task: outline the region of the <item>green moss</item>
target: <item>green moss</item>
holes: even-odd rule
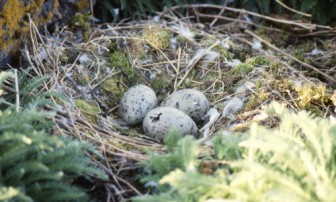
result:
[[[306,42],[305,42],[295,47],[296,48],[292,51],[292,55],[293,55],[298,59],[302,61],[308,62],[306,58],[305,60],[305,55],[303,54],[310,52],[314,47],[314,46],[313,42],[308,41]]]
[[[245,45],[235,45],[237,46],[233,46],[230,50],[233,54],[234,56],[232,57],[241,61],[244,61],[252,56],[251,55],[255,54],[253,52],[252,54],[252,50],[249,46]]]
[[[115,51],[109,56],[109,60],[110,66],[112,69],[113,67],[120,68],[124,75],[126,76],[129,83],[130,84],[134,84],[137,78],[135,69],[132,67],[128,59],[124,53],[120,51]]]
[[[119,101],[123,95],[126,90],[126,87],[122,85],[117,75],[114,76],[104,81],[100,86],[102,91],[111,99],[116,102],[120,102]]]
[[[262,56],[255,56],[257,57],[253,57],[247,60],[246,63],[249,64],[253,65],[254,66],[270,66],[272,63],[269,58]]]
[[[237,75],[243,74],[247,74],[253,70],[254,68],[254,66],[250,64],[246,63],[242,63],[236,66],[232,69],[232,73],[236,75],[239,74]]]
[[[151,86],[154,90],[156,92],[160,91],[164,89],[165,91],[170,85],[170,83],[162,79],[155,79],[151,81]]]
[[[154,48],[163,49],[167,48],[169,46],[170,42],[170,36],[167,30],[164,29],[157,26],[151,26],[144,30],[142,37],[147,41],[148,41],[150,46]]]
[[[85,42],[88,40],[88,32],[90,29],[90,25],[89,20],[91,17],[90,13],[88,12],[86,13],[76,13],[73,18],[70,24],[71,27],[75,29],[81,29],[82,31],[82,36]],[[86,1],[87,3],[89,2],[87,1]]]
[[[97,117],[100,112],[100,108],[98,104],[93,102],[88,102],[84,100],[80,99],[78,99],[75,101],[75,105],[80,111],[87,120],[91,123],[97,124]]]
[[[221,45],[220,44],[216,46],[212,49],[215,51],[219,54],[219,56],[223,58],[224,59],[228,59],[228,60],[232,58],[232,53],[231,53]]]

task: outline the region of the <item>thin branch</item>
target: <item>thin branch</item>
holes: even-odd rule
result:
[[[289,7],[279,0],[276,0],[277,3],[280,4],[280,5],[288,10],[298,14],[301,15],[308,17],[312,17],[312,15],[310,14],[304,13],[296,10]]]

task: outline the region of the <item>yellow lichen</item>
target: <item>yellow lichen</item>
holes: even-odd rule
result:
[[[28,31],[28,22],[24,22],[23,20],[27,13],[30,13],[33,21],[37,19],[38,15],[36,14],[41,12],[40,11],[44,2],[43,0],[38,0],[29,2],[29,4],[25,5],[24,1],[16,0],[8,0],[4,5],[1,11],[0,26],[0,39],[1,43],[0,50],[6,52],[11,47],[19,43],[15,40],[18,38],[13,35],[17,34],[19,39],[22,36]]]
[[[317,104],[326,103],[330,98],[330,94],[329,96],[326,92],[326,87],[325,85],[321,85],[305,84],[307,85],[295,87],[295,89],[298,94],[298,98],[299,102],[298,103],[300,107],[305,108],[309,106],[313,103],[319,103]]]
[[[81,99],[77,99],[75,102],[75,105],[80,111],[87,120],[91,123],[97,124],[97,118],[99,114],[101,112],[100,108],[98,104],[93,102],[89,102]]]
[[[43,25],[47,23],[52,19],[59,8],[59,0],[55,0],[52,8],[47,14],[42,16],[41,13],[42,8],[46,0],[30,0],[26,1],[20,0],[7,0],[3,5],[2,9],[0,12],[1,17],[0,18],[0,51],[6,53],[12,49],[18,48],[22,40],[29,30],[29,23],[26,17],[29,13],[32,20],[36,26]],[[76,3],[79,11],[89,7],[89,0],[81,0]]]
[[[336,105],[336,89],[331,96],[330,99],[335,107]]]
[[[148,42],[151,47],[160,49],[164,49],[168,47],[170,43],[170,38],[169,34],[165,29],[155,26],[151,26],[144,30],[144,31],[142,35],[144,39]]]
[[[282,79],[278,80],[274,80],[272,83],[272,86],[276,89],[282,93],[284,93],[288,91],[291,91],[292,89],[292,82],[291,84],[290,80],[286,79]]]

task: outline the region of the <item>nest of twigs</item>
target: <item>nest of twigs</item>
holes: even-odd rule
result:
[[[178,89],[193,88],[202,91],[210,101],[214,113],[209,114],[210,119],[198,124],[200,141],[208,142],[217,134],[247,131],[251,123],[256,122],[273,127],[277,120],[266,116],[263,110],[264,106],[275,100],[284,103],[295,112],[304,109],[311,110],[319,116],[335,116],[336,95],[334,91],[336,70],[334,60],[336,52],[335,30],[329,27],[292,20],[274,18],[230,7],[209,5],[190,5],[174,7],[164,12],[158,13],[147,21],[127,21],[117,24],[93,26],[89,29],[64,27],[58,29],[51,35],[43,35],[32,25],[29,45],[24,51],[25,59],[37,75],[50,75],[50,79],[46,86],[50,91],[55,91],[64,95],[66,99],[55,99],[55,106],[46,106],[51,110],[57,110],[56,120],[58,132],[93,143],[105,157],[104,161],[96,161],[111,177],[111,181],[103,184],[105,194],[101,197],[109,201],[126,199],[135,195],[140,195],[146,192],[136,181],[136,175],[139,171],[138,162],[148,158],[148,151],[165,152],[161,143],[146,136],[140,127],[130,127],[124,124],[118,112],[118,103],[124,91],[133,85],[140,83],[150,86],[154,89],[160,100]],[[186,14],[179,13],[182,8]]]

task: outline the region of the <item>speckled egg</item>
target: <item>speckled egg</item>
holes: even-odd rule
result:
[[[179,90],[173,93],[164,100],[161,104],[161,106],[169,107],[173,107],[183,111],[187,114],[194,120],[198,122],[199,121],[203,120],[204,114],[208,111],[209,107],[209,102],[205,95],[201,92],[197,90],[191,89],[182,89],[184,90]]]
[[[141,123],[144,118],[148,112],[155,108],[157,105],[157,98],[155,93],[150,87],[143,85],[136,85],[127,90],[124,94],[121,100],[120,105],[120,113],[123,119],[130,125],[135,125]]]
[[[182,111],[175,108],[169,107],[159,107],[150,111],[146,116],[143,121],[143,129],[146,135],[147,135],[158,140],[163,140],[166,133],[172,129],[176,129],[180,134],[185,135],[189,134],[193,135],[197,135],[197,127],[195,123],[187,114]]]

